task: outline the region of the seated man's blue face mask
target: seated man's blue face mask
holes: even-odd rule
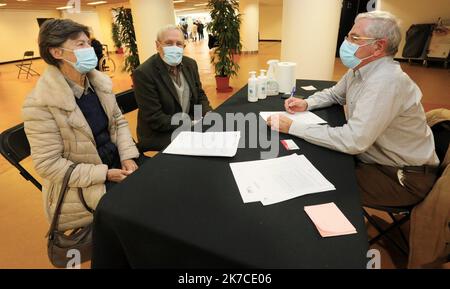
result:
[[[168,65],[172,66],[176,66],[180,64],[182,60],[184,49],[180,47],[176,46],[167,46],[163,48],[164,55],[163,59]]]
[[[359,48],[369,45],[373,44],[373,42],[360,45],[353,43],[349,42],[346,38],[342,44],[340,48],[340,57],[343,64],[347,67],[351,69],[353,69],[359,65],[362,61],[371,57],[373,56],[371,55],[362,59],[359,59],[355,54]]]

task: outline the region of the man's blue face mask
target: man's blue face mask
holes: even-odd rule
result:
[[[360,47],[363,47],[374,43],[373,41],[369,43],[361,45],[356,44],[349,42],[346,38],[343,42],[340,48],[340,57],[343,64],[347,67],[351,69],[353,69],[359,65],[362,61],[371,57],[373,56],[371,55],[365,58],[361,59],[360,59],[354,55]]]
[[[84,48],[72,50],[64,48],[62,48],[63,50],[72,51],[75,55],[77,60],[76,63],[74,63],[65,59],[64,60],[70,63],[76,70],[82,74],[85,74],[93,70],[97,66],[98,62],[98,60],[94,50],[92,47],[88,47],[90,48]]]
[[[180,47],[174,45],[172,46],[167,46],[163,47],[164,56],[163,59],[168,65],[172,66],[176,66],[180,64],[182,60],[184,49]]]

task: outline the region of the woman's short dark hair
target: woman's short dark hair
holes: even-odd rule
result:
[[[59,67],[60,60],[54,58],[49,51],[51,47],[52,48],[61,47],[62,44],[69,39],[76,39],[80,33],[85,33],[87,37],[90,37],[89,28],[86,26],[75,22],[69,19],[52,19],[44,22],[40,28],[38,41],[39,45],[40,55],[46,63]]]

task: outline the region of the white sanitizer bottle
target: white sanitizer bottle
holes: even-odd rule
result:
[[[258,88],[258,80],[256,77],[256,73],[255,71],[251,71],[250,73],[250,77],[248,80],[248,101],[251,102],[257,102],[258,100],[257,90]]]
[[[266,70],[260,70],[260,76],[258,76],[258,99],[261,100],[266,99],[267,95],[267,81],[268,79],[266,75],[265,76]]]

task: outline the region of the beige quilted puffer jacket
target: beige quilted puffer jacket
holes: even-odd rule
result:
[[[102,163],[98,154],[92,132],[82,112],[76,103],[74,95],[63,75],[57,67],[50,65],[38,81],[32,92],[27,97],[22,110],[24,122],[25,131],[31,147],[31,156],[37,172],[43,179],[43,195],[45,212],[49,221],[51,221],[64,175],[68,168],[73,163],[79,164],[72,173],[69,183],[70,188],[63,204],[58,229],[66,230],[84,226],[92,222],[92,214],[87,211],[79,200],[77,188],[82,188],[84,197],[88,205],[95,209],[100,199],[105,192],[105,184],[108,167]],[[112,142],[116,144],[122,161],[128,159],[137,158],[139,154],[131,136],[127,122],[124,118],[116,102],[112,89],[112,83],[109,77],[98,71],[94,70],[88,74],[89,81],[94,88],[109,120],[109,129]]]

